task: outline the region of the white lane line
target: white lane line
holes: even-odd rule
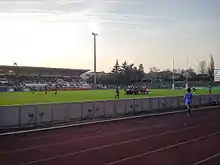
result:
[[[62,154],[51,157],[40,159],[28,162],[27,162],[21,165],[26,165],[33,164],[41,162],[50,161],[56,159],[63,158],[69,156],[73,156],[79,154],[81,154],[89,152],[106,148],[114,147],[115,146],[119,146],[121,145],[135,142],[152,138],[160,137],[162,136],[180,132],[185,131],[196,129],[200,127],[204,127],[204,125],[196,125],[194,126],[188,127],[176,130],[168,131],[163,133],[151,135],[139,138],[132,139],[120,142],[114,143],[109,144],[93,148],[91,148],[79,151],[69,153],[65,154]],[[212,123],[214,122],[210,122],[208,123]]]
[[[45,135],[33,137],[34,136],[28,137],[24,137],[21,139],[17,139],[20,141],[24,141],[39,140],[51,138],[51,137],[58,138],[60,137],[60,134],[58,133],[53,133],[52,135],[48,134],[49,135]],[[96,134],[100,134],[99,135],[103,132],[98,128],[85,128],[85,130],[80,130],[83,131],[78,133],[84,133],[92,131],[96,131],[92,133]],[[194,118],[190,118],[192,119],[188,122],[194,121],[198,121],[198,122],[202,120],[207,120],[208,122],[207,118],[203,117],[198,117]],[[152,124],[152,126],[154,126],[153,123],[146,123],[146,120],[142,121],[144,120],[136,120],[131,122],[134,122],[132,123],[145,124]],[[163,123],[159,123],[157,124],[162,124],[163,126]],[[186,125],[187,124],[183,125],[186,126]],[[141,128],[143,127],[138,127]],[[79,137],[82,138],[84,137]]]
[[[71,140],[64,141],[60,142],[52,143],[41,145],[34,146],[32,147],[19,149],[6,151],[2,152],[0,152],[0,155],[9,154],[17,152],[23,152],[23,151],[39,149],[47,147],[51,147],[65,144],[72,143],[80,141],[93,139],[96,138],[100,138],[108,136],[112,136],[121,134],[126,133],[135,132],[145,130],[149,130],[155,128],[160,128],[166,125],[163,123],[155,125],[153,125],[144,127],[140,127],[137,129],[126,129],[119,132],[113,132],[104,134],[100,134],[92,136],[83,137]],[[197,121],[204,120],[207,118],[201,117],[197,118],[192,118],[191,122],[192,121]],[[204,125],[210,124],[215,122],[206,121]],[[186,129],[187,124],[184,124],[184,125]],[[191,125],[190,122],[189,125]]]
[[[185,142],[178,143],[171,145],[161,148],[160,148],[156,150],[151,151],[142,153],[143,154],[138,154],[133,156],[122,159],[112,162],[105,164],[106,165],[114,165],[122,162],[131,160],[137,158],[138,158],[152,154],[162,151],[177,147],[188,144],[193,142],[197,142],[204,139],[220,134],[220,130],[219,132],[216,132],[208,135],[202,136],[198,138],[192,139],[188,141],[183,141]]]
[[[59,133],[54,133],[46,134],[38,136],[37,135],[28,137],[22,137],[22,139],[17,139],[23,141],[39,140],[45,139],[53,137],[60,137],[61,134],[58,132]],[[100,130],[97,128],[91,128],[82,130],[77,130],[73,133],[76,134],[82,134],[91,132],[95,133],[93,132],[97,132]],[[69,134],[70,136],[69,132],[66,132],[67,137]]]
[[[52,135],[45,135],[33,137],[25,137],[21,139],[18,140],[24,141],[39,140],[45,139],[53,137],[59,138],[60,136],[60,134],[59,133],[55,133]],[[93,128],[93,129],[84,130],[80,130],[83,131],[78,133],[80,134],[89,132],[94,131],[93,133],[95,134],[98,133],[102,133],[102,130],[101,130],[97,128]],[[207,118],[203,117],[196,117],[198,118],[193,118],[188,122],[194,121],[198,121],[198,122],[202,120],[208,120]],[[153,123],[146,123],[146,119],[145,121],[135,121],[134,123],[136,126],[137,127],[139,126],[136,124],[152,124],[152,126],[154,126]],[[157,123],[160,124],[165,125],[162,123]],[[104,129],[106,128],[102,128],[100,129]],[[138,127],[141,128],[143,127]],[[81,138],[83,138],[82,136]]]
[[[166,112],[154,114],[149,114],[134,116],[128,117],[124,117],[112,119],[107,119],[96,121],[87,122],[83,123],[71,124],[59,126],[56,126],[44,128],[32,129],[30,130],[18,131],[3,133],[0,134],[0,136],[12,135],[19,134],[29,133],[33,132],[37,132],[51,130],[66,128],[80,126],[94,124],[104,123],[109,122],[118,121],[134,119],[148,117],[158,116],[165,115],[173,114],[178,113],[182,113],[187,111],[183,110],[178,110],[176,111]],[[208,106],[210,107],[205,107],[192,109],[192,111],[199,111],[203,110],[210,109],[220,108],[220,106]]]
[[[213,155],[207,158],[194,163],[193,164],[193,165],[197,165],[202,164],[210,160],[220,156],[220,153]]]
[[[21,139],[18,140],[24,141],[37,140],[46,139],[52,137],[58,137],[56,138],[60,137],[60,134],[59,133],[55,133],[52,135],[45,135],[34,137],[25,137]],[[89,132],[94,131],[93,133],[101,133],[101,130],[98,128],[91,128],[87,130],[85,127],[85,130],[80,130],[83,132],[79,132],[80,134]],[[138,124],[145,124],[145,125],[148,124],[152,124],[153,127],[153,123],[146,123],[146,120],[142,121],[138,120],[137,121],[133,121],[134,125],[136,125],[137,128],[138,126]],[[193,121],[198,121],[198,122],[202,120],[208,120],[208,118],[204,117],[198,117],[194,118],[191,118],[190,122]],[[162,124],[163,126],[163,123],[159,123],[157,124]],[[138,127],[141,128],[143,127],[140,127],[141,125]],[[106,128],[102,128],[100,129],[104,129]]]
[[[56,146],[65,144],[72,143],[80,141],[87,140],[91,139],[104,137],[108,136],[112,136],[121,134],[126,133],[135,132],[139,131],[152,129],[155,128],[159,128],[163,126],[162,124],[158,125],[154,125],[145,127],[143,127],[136,129],[129,129],[116,132],[109,133],[96,135],[94,136],[90,136],[76,139],[65,141],[60,141],[56,143],[47,144],[43,145],[40,145],[32,147],[20,149],[7,151],[3,152],[0,152],[0,155],[7,154],[15,153],[20,152],[26,151],[39,149],[43,148]]]

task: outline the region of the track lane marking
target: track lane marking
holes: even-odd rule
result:
[[[79,141],[88,140],[96,138],[101,138],[103,137],[117,135],[125,133],[134,132],[144,130],[148,130],[154,128],[160,128],[166,125],[164,123],[160,123],[162,124],[153,125],[145,127],[141,127],[137,129],[129,129],[111,133],[101,134],[93,136],[89,136],[76,139],[72,140],[62,141],[63,142],[50,143],[48,144],[35,146],[27,148],[11,150],[2,152],[0,152],[0,156],[2,155],[14,153],[19,152],[23,152],[25,151],[39,149],[47,147],[51,147],[65,144],[72,143]],[[200,118],[194,118],[190,121],[196,121],[207,120],[205,125],[210,122],[207,118],[203,117],[198,117]],[[212,122],[210,123],[215,123],[213,122]],[[199,125],[198,123],[197,125]],[[184,126],[186,126],[185,124]]]
[[[112,147],[126,144],[135,142],[152,138],[159,137],[166,135],[180,132],[184,131],[191,130],[202,127],[204,127],[204,125],[202,125],[198,124],[198,125],[187,127],[180,129],[169,131],[158,134],[151,135],[139,138],[132,139],[116,143],[109,144],[97,147],[87,149],[70,153],[64,154],[62,154],[46,158],[36,160],[27,162],[20,165],[28,165],[37,163],[41,162],[50,161],[56,159],[63,158],[69,156],[73,156],[79,154],[81,154],[89,152],[106,148],[108,148]],[[215,122],[209,122],[209,124],[213,124]],[[207,125],[208,125],[208,123],[204,124]]]
[[[58,142],[56,143],[47,144],[43,145],[36,146],[22,149],[12,150],[4,152],[0,152],[0,156],[2,155],[14,153],[26,151],[38,149],[49,147],[61,145],[75,142],[86,140],[97,138],[99,138],[109,136],[117,135],[125,133],[141,131],[142,130],[147,130],[155,128],[160,128],[165,125],[161,124],[156,124],[158,125],[146,126],[148,127],[143,127],[136,129],[130,129],[119,131],[118,132],[102,134],[98,135],[85,137],[71,140]]]
[[[220,131],[217,132],[203,136],[202,136],[198,138],[192,139],[188,141],[183,141],[185,142],[178,143],[164,147],[160,148],[156,150],[151,151],[142,153],[143,154],[138,154],[133,156],[122,159],[120,159],[116,161],[105,164],[106,165],[114,165],[122,162],[131,160],[133,159],[142,157],[148,155],[156,153],[162,151],[177,147],[191,143],[200,141],[201,140],[220,134]]]
[[[191,165],[197,165],[202,164],[210,160],[220,156],[220,153],[213,155],[202,160],[196,162]]]

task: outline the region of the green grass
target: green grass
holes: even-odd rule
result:
[[[26,104],[47,103],[73,102],[78,102],[96,100],[109,100],[114,99],[115,94],[115,90],[92,90],[90,91],[58,91],[58,95],[54,95],[54,92],[48,92],[48,96],[47,94],[46,96],[44,92],[35,92],[37,93],[33,94],[30,92],[0,92],[0,105],[5,105]],[[148,97],[165,96],[184,96],[185,92],[185,90],[174,90],[174,91],[170,89],[153,89],[155,90],[151,90],[151,94],[149,95],[137,95],[139,96],[124,95],[124,91],[121,91],[120,96],[121,100],[123,98],[144,98]],[[198,91],[197,89],[197,94],[208,94],[208,89],[199,89]],[[219,93],[220,95],[220,89],[216,89],[212,91],[214,92],[212,93]]]

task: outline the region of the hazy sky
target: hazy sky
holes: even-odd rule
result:
[[[216,67],[220,68],[220,0],[0,0],[0,64],[11,65],[15,62],[19,65],[74,68],[80,68],[93,69],[93,42],[92,31],[99,33],[97,40],[97,70],[102,71],[108,71],[112,68],[117,58],[121,62],[126,60],[130,63],[138,64],[143,63],[147,72],[149,67],[156,66],[164,69],[172,67],[172,57],[175,57],[175,66],[185,68],[187,56],[189,57],[189,64],[193,67],[197,66],[198,61],[203,60],[208,60],[209,54],[213,54],[216,62]]]

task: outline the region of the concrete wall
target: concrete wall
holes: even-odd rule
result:
[[[48,104],[36,105],[12,106],[0,106],[0,129],[14,126],[37,125],[51,122],[55,123],[59,122],[63,122],[83,120],[98,118],[127,115],[131,115],[139,113],[146,113],[153,112],[159,110],[174,110],[185,107],[185,101],[184,97],[161,97],[157,98],[127,99],[118,100],[100,101],[73,103]],[[196,107],[204,105],[208,105],[214,102],[220,104],[220,94],[214,94],[210,96],[208,95],[197,95],[193,96],[193,101],[192,106]]]
[[[37,106],[33,105],[28,105],[26,106],[22,106],[18,107],[20,108],[20,125],[24,125],[31,124],[31,125],[37,123]]]
[[[193,107],[197,107],[200,106],[201,102],[201,97],[199,95],[195,95],[194,97],[193,95],[193,100],[192,105]]]
[[[107,117],[111,117],[116,115],[116,111],[114,103],[116,101],[106,101],[104,105],[105,112],[105,116]]]
[[[18,126],[19,124],[19,108],[14,106],[0,106],[0,129],[1,127],[14,126]]]
[[[210,96],[208,95],[201,95],[200,97],[201,101],[201,105],[208,105],[210,102]]]
[[[93,102],[94,110],[94,118],[100,117],[104,117],[105,115],[105,101],[101,101],[97,102]]]
[[[145,112],[150,112],[151,110],[151,99],[145,98],[147,99],[142,99],[143,108],[142,111]]]
[[[141,113],[142,112],[144,108],[143,107],[143,103],[144,99],[137,99],[133,100],[134,105],[134,109],[133,109],[135,113]]]
[[[36,116],[37,122],[37,123],[41,123],[50,122],[53,120],[52,117],[52,113],[53,105],[38,105],[36,106],[37,110]]]
[[[116,100],[118,101],[114,101],[115,111],[117,115],[122,115],[126,113],[126,101],[124,100]]]
[[[82,109],[82,119],[89,119],[93,118],[94,114],[94,104],[91,102],[85,102],[84,104],[83,102]]]
[[[68,103],[67,107],[66,105],[65,113],[65,117],[66,121],[72,121],[81,120],[82,118],[82,104],[80,103]]]
[[[179,101],[178,97],[171,97],[170,99],[172,100],[172,104],[171,108],[173,109],[177,109],[179,106]]]

